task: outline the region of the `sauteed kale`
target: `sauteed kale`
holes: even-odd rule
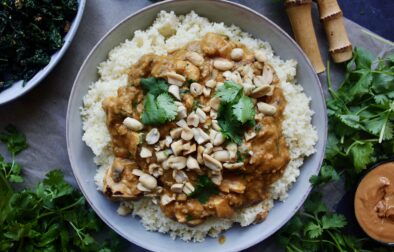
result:
[[[70,28],[71,22],[76,14],[78,6],[77,0],[0,0],[0,92],[9,87],[16,81],[21,80],[25,82],[29,81],[37,72],[49,63],[52,54],[63,46],[63,38]]]

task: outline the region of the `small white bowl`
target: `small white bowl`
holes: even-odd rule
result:
[[[260,14],[242,5],[228,1],[210,0],[178,0],[174,1],[166,1],[151,5],[124,19],[103,37],[92,50],[84,62],[75,80],[69,100],[66,125],[67,129],[67,146],[72,169],[81,190],[89,203],[98,215],[116,232],[131,242],[152,251],[202,251],[206,252],[241,251],[267,238],[274,233],[292,217],[302,205],[311,190],[309,179],[312,175],[318,174],[324,155],[327,132],[327,121],[325,101],[319,80],[309,61],[294,40],[275,24]],[[88,91],[89,85],[97,80],[97,67],[99,63],[107,59],[109,51],[132,36],[134,31],[148,28],[161,10],[173,11],[177,14],[186,14],[193,10],[198,14],[209,19],[214,22],[223,22],[228,25],[234,24],[258,38],[269,42],[277,54],[283,59],[294,59],[298,60],[297,75],[298,82],[302,85],[307,96],[312,98],[310,106],[315,113],[312,122],[317,131],[319,140],[315,147],[317,152],[305,160],[300,175],[289,192],[289,196],[285,202],[277,202],[264,222],[243,228],[236,225],[224,233],[226,239],[224,244],[220,244],[217,239],[209,238],[200,243],[185,242],[179,239],[173,241],[169,235],[146,231],[138,218],[119,216],[116,211],[118,204],[110,201],[95,187],[94,176],[97,168],[93,161],[94,155],[82,140],[83,133],[80,112],[83,97]]]
[[[28,92],[34,87],[42,81],[52,70],[60,60],[68,48],[76,32],[79,25],[85,8],[86,0],[78,0],[78,8],[77,13],[70,27],[70,29],[67,33],[64,38],[64,43],[62,47],[51,56],[51,60],[45,67],[35,74],[35,76],[31,79],[23,86],[23,80],[15,82],[12,86],[0,92],[0,106],[15,99],[23,95]]]

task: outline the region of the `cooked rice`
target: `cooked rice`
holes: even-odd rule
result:
[[[299,175],[303,159],[315,152],[314,146],[317,141],[317,133],[311,123],[311,118],[313,114],[309,106],[310,99],[303,92],[302,86],[296,84],[296,60],[290,60],[283,61],[275,55],[269,43],[256,39],[236,26],[227,26],[222,23],[211,23],[208,19],[198,16],[194,11],[184,16],[177,16],[172,12],[161,11],[152,26],[144,31],[136,31],[133,38],[128,40],[111,50],[107,60],[99,65],[98,72],[100,76],[99,80],[92,84],[87,94],[83,100],[84,105],[81,111],[84,132],[83,139],[96,156],[94,160],[98,167],[95,180],[99,190],[103,187],[103,177],[114,158],[111,147],[111,139],[105,121],[106,116],[102,106],[102,101],[109,96],[115,96],[118,88],[127,84],[127,73],[132,64],[136,63],[140,57],[148,53],[153,53],[161,55],[184,46],[190,41],[199,40],[208,32],[213,32],[226,35],[233,41],[238,41],[244,44],[251,50],[262,50],[266,53],[268,62],[275,70],[280,80],[280,84],[288,104],[284,112],[283,133],[289,148],[291,160],[286,168],[283,177],[271,186],[272,198],[254,206],[239,211],[233,219],[226,219],[212,218],[195,227],[189,227],[165,217],[158,205],[153,204],[151,200],[146,198],[135,202],[126,203],[133,209],[133,215],[139,216],[143,225],[147,230],[167,233],[173,238],[177,237],[189,241],[203,241],[207,235],[215,237],[222,231],[230,228],[233,223],[238,223],[242,226],[246,226],[254,222],[257,213],[270,210],[274,204],[274,200],[285,200],[288,191]]]

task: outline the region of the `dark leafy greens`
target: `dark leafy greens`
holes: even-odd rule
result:
[[[78,6],[77,0],[55,0],[51,1],[43,0],[2,0],[0,7],[0,92],[19,80],[28,81],[41,69],[49,63],[51,55],[63,45],[63,38],[68,31],[71,23],[76,14]]]
[[[7,144],[7,149],[12,155],[12,162],[8,163],[1,156],[0,161],[0,251],[107,251],[116,250],[120,240],[111,233],[108,241],[100,242],[94,238],[102,224],[86,203],[82,195],[70,185],[66,183],[60,170],[54,170],[48,173],[45,179],[39,183],[34,189],[24,189],[20,191],[15,191],[10,183],[22,182],[21,171],[21,166],[16,163],[15,156],[27,147],[26,138],[13,127],[8,127],[6,131],[0,134],[0,139]]]

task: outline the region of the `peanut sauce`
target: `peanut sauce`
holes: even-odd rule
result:
[[[389,162],[380,165],[368,173],[362,180],[357,189],[355,197],[355,212],[357,220],[364,231],[375,240],[387,243],[394,243],[394,162]]]

